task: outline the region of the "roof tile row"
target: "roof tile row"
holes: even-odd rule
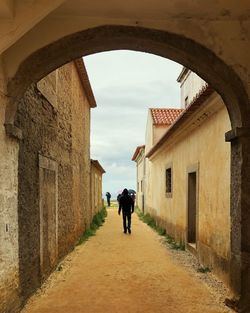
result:
[[[152,108],[150,109],[153,120],[153,124],[156,125],[170,125],[174,123],[179,116],[184,110],[182,109],[164,108]]]

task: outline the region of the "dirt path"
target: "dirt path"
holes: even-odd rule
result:
[[[150,313],[211,313],[232,312],[228,308],[216,302],[208,287],[183,267],[176,263],[168,250],[160,243],[159,236],[139,220],[134,213],[132,221],[132,235],[123,234],[121,220],[115,209],[110,209],[104,226],[99,229],[96,236],[83,245],[78,247],[68,256],[64,262],[62,271],[54,273],[44,288],[31,299],[22,313],[117,313]]]

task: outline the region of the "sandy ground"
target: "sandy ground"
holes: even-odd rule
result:
[[[215,290],[210,277],[206,283],[206,274],[196,274],[192,268],[187,268],[187,264],[182,264],[180,253],[175,258],[175,254],[162,244],[161,238],[146,225],[139,221],[136,215],[132,215],[132,235],[122,233],[122,216],[118,216],[116,208],[108,209],[108,217],[105,223],[89,241],[78,247],[62,262],[61,271],[55,271],[44,286],[28,302],[22,313],[60,313],[64,312],[71,313],[108,313],[112,312],[127,313],[153,313],[210,313],[233,312],[222,304],[220,292],[222,286],[215,283]],[[192,258],[188,256],[187,252],[181,252],[184,256],[184,263],[190,263]]]

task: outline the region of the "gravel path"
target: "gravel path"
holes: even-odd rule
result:
[[[197,274],[195,259],[188,252],[174,251],[169,249],[158,235],[146,225],[141,222],[134,213],[132,220],[132,235],[123,234],[121,217],[117,213],[117,209],[108,209],[108,216],[104,225],[98,230],[96,235],[83,245],[76,247],[74,251],[67,256],[60,266],[61,271],[55,271],[41,289],[28,302],[22,313],[116,313],[162,313],[226,313],[233,312],[221,302],[227,294],[227,290],[210,274]]]

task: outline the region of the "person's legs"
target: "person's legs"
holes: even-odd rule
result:
[[[130,235],[131,232],[131,213],[127,213],[128,225],[128,231]]]
[[[125,212],[122,212],[123,216],[123,223],[124,233],[127,233],[126,220],[126,216]]]

